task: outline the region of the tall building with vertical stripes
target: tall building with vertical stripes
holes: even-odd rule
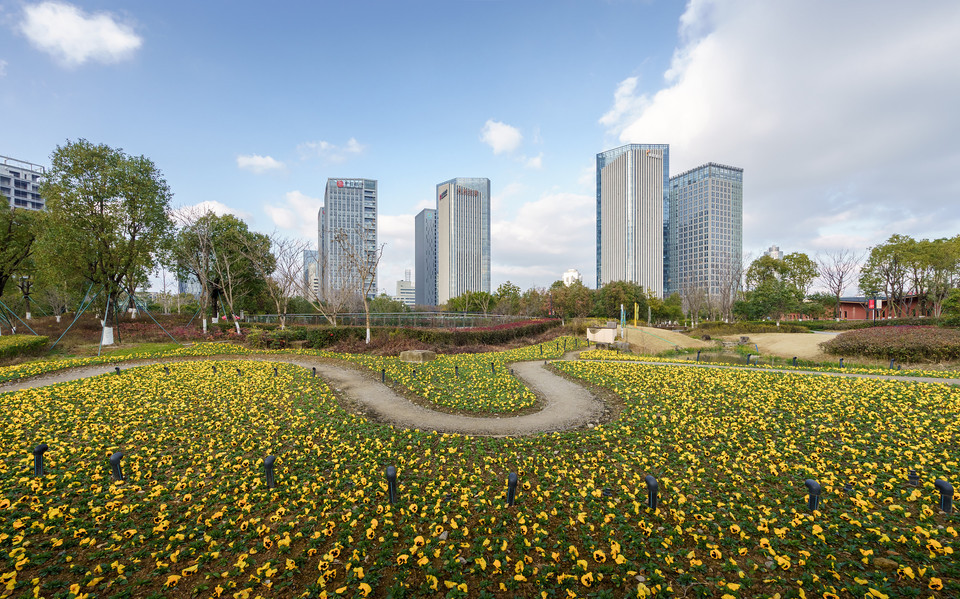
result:
[[[486,178],[455,178],[437,185],[437,304],[442,305],[450,299],[469,291],[491,292],[490,260],[490,180]]]
[[[662,297],[670,282],[670,250],[672,243],[669,221],[669,144],[629,144],[597,154],[597,246],[597,288],[614,281],[626,281],[638,284],[655,296]]]
[[[428,208],[422,210],[415,218],[415,304],[423,306],[438,306],[437,297],[437,210]]]

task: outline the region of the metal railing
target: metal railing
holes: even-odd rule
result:
[[[459,328],[492,326],[524,320],[530,320],[528,316],[453,312],[403,312],[399,313],[370,313],[371,326],[442,328]],[[287,314],[286,325],[330,325],[329,321],[320,314]],[[364,312],[346,313],[336,315],[337,326],[364,326],[366,321]],[[277,314],[266,314],[264,315],[248,315],[243,321],[253,323],[279,323]]]

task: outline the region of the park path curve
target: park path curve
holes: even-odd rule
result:
[[[449,414],[428,409],[412,402],[377,380],[375,373],[338,365],[330,361],[302,356],[269,355],[265,356],[223,356],[194,358],[212,360],[244,360],[288,363],[308,369],[316,368],[318,373],[338,395],[357,405],[374,420],[399,427],[482,436],[524,436],[572,429],[599,424],[605,413],[604,403],[587,389],[547,370],[542,362],[519,362],[511,365],[516,376],[544,401],[542,411],[515,417],[484,417]],[[0,384],[0,393],[61,383],[115,372],[115,367],[123,370],[151,364],[187,361],[181,357],[165,359],[138,360],[107,365],[86,366],[62,370]]]

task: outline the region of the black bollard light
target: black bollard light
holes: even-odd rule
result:
[[[807,479],[804,484],[809,489],[808,506],[809,510],[813,511],[818,509],[821,495],[821,486],[815,479]]]
[[[313,378],[316,378],[316,374],[317,370],[316,367],[313,367],[312,370],[312,374]]]
[[[793,357],[792,362],[793,367],[796,367],[797,365],[797,357]]]
[[[390,465],[386,469],[386,477],[387,481],[389,502],[392,504],[396,503],[398,499],[397,486],[397,474],[395,466]]]
[[[274,376],[277,377],[278,375],[278,370],[276,366],[275,365],[273,369],[274,371]]]
[[[385,369],[382,369],[381,372],[381,383],[385,383]]]
[[[908,475],[908,482],[913,486],[917,486],[920,480],[918,473],[914,470],[910,469]]]
[[[648,507],[655,510],[657,510],[659,485],[656,479],[653,475],[648,475],[645,477],[648,493]]]
[[[166,375],[169,375],[170,373],[169,368],[166,366],[165,365],[164,370]]]
[[[566,348],[567,341],[565,337],[563,340],[563,349],[565,352]]]
[[[274,469],[275,471],[275,465],[276,457],[272,455],[268,455],[263,460],[267,486],[268,489],[272,489],[276,487]]]
[[[240,376],[242,375],[240,368],[236,368],[237,375]]]
[[[541,356],[543,355],[543,348],[541,343],[539,346],[540,357]]]
[[[516,491],[518,479],[517,474],[511,471],[508,476],[508,480],[507,505],[512,507],[515,503],[516,495]]]
[[[894,368],[895,360],[896,359],[892,358],[890,360],[889,368],[892,369]]]
[[[846,482],[843,489],[848,495],[852,495],[854,491],[853,483],[851,482]]]
[[[954,493],[954,489],[952,485],[946,481],[941,479],[936,479],[934,485],[936,489],[940,491],[941,495],[940,504],[940,509],[944,512],[948,514],[952,512],[952,500]]]
[[[699,362],[700,357],[701,353],[701,350],[699,350],[697,351],[696,362]]]
[[[108,459],[111,466],[111,470],[114,481],[123,481],[124,479],[121,466],[121,461],[124,456],[122,451],[117,451]]]
[[[213,374],[216,374],[217,372],[217,368],[215,364],[214,366],[213,364],[212,369]]]
[[[495,376],[495,363],[491,362],[491,371]]]
[[[844,362],[843,358],[840,358],[839,363],[839,367],[842,368],[844,367]]]
[[[39,477],[44,476],[43,459],[43,455],[48,449],[48,445],[45,443],[39,445],[33,450],[34,460],[34,476]]]
[[[752,354],[747,354],[746,361],[747,365],[750,365],[751,361]]]
[[[457,365],[455,365],[455,378],[459,378],[459,369]]]
[[[901,369],[901,365],[899,364],[897,364],[897,370],[900,371]]]
[[[115,368],[115,374],[119,375],[120,373],[120,368],[121,367],[117,366]]]

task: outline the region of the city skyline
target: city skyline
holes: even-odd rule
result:
[[[202,205],[243,218],[255,230],[316,238],[313,223],[328,176],[368,176],[380,180],[379,240],[386,244],[378,289],[388,292],[414,262],[414,215],[432,205],[432,187],[450,173],[482,173],[491,179],[491,288],[509,280],[523,288],[549,285],[571,267],[588,274],[595,269],[595,154],[606,148],[651,141],[672,146],[671,176],[711,161],[744,168],[743,244],[745,258],[754,258],[771,245],[808,253],[843,248],[863,250],[898,232],[923,239],[950,236],[960,229],[960,153],[953,133],[960,129],[960,81],[943,75],[960,69],[960,5],[930,1],[921,12],[895,2],[830,4],[803,2],[762,3],[741,1],[555,3],[547,9],[531,3],[423,3],[410,7],[378,2],[324,6],[282,5],[266,21],[241,4],[230,8],[180,3],[134,5],[118,2],[29,2],[0,4],[0,105],[6,114],[2,154],[45,167],[56,145],[82,138],[147,156],[164,172],[178,206]],[[487,42],[482,55],[469,45],[436,44],[433,34],[447,19],[471,23]],[[350,23],[363,22],[370,43],[359,46]],[[479,84],[468,89],[446,83],[464,73]]]

